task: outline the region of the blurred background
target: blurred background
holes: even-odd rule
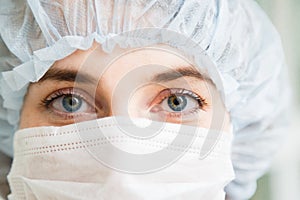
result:
[[[300,54],[300,11],[300,0],[256,0],[266,12],[282,37],[282,41],[286,56],[286,59],[289,73],[290,83],[293,89],[293,97],[290,109],[290,128],[286,132],[287,137],[282,148],[280,149],[278,154],[275,158],[270,172],[258,181],[258,188],[256,194],[251,200],[300,200],[300,133],[300,107],[300,56],[297,55]]]

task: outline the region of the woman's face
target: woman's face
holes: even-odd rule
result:
[[[207,128],[212,128],[212,120],[219,119],[223,130],[228,130],[230,122],[229,116],[213,83],[204,73],[199,71],[183,57],[161,46],[149,48],[136,49],[131,51],[126,51],[116,47],[112,53],[105,53],[96,43],[92,48],[86,51],[78,50],[64,59],[57,61],[39,81],[31,84],[26,95],[21,114],[20,129],[41,126],[60,126],[82,121],[119,115],[134,117],[149,118],[153,120],[192,125]],[[222,117],[215,118],[216,114]]]

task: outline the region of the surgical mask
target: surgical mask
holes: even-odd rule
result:
[[[105,199],[152,200],[201,199],[218,200],[225,199],[224,187],[233,179],[234,175],[230,155],[230,149],[232,136],[232,132],[223,132],[185,125],[150,121],[143,119],[132,119],[123,117],[109,117],[58,127],[42,127],[23,129],[16,132],[14,142],[14,148],[15,152],[13,164],[8,178],[11,189],[10,199]]]

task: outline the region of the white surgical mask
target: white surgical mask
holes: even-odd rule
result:
[[[230,157],[230,150],[232,133],[212,131],[202,128],[183,125],[159,122],[150,122],[145,120],[116,117],[109,117],[101,119],[83,122],[60,127],[41,127],[24,129],[16,132],[14,144],[15,153],[12,168],[8,177],[12,193],[9,195],[9,199],[64,199],[147,200],[194,200],[225,200],[224,188],[234,177],[233,169]]]

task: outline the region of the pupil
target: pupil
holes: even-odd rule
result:
[[[69,99],[69,104],[72,106],[76,105],[76,104],[78,101],[76,99],[72,98],[73,99]]]
[[[168,98],[168,104],[170,108],[174,111],[181,111],[185,108],[187,104],[187,100],[185,96],[179,96],[173,95]]]
[[[82,104],[82,100],[80,98],[73,96],[67,96],[63,98],[63,106],[66,110],[66,111],[70,112],[74,112],[80,109],[80,108]]]
[[[173,102],[174,104],[174,105],[178,106],[180,103],[178,99],[179,98],[175,98]]]

